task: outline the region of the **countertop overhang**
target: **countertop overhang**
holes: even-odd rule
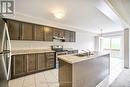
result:
[[[93,54],[95,55],[81,57],[74,55],[61,55],[57,57],[62,60],[71,64],[77,63],[80,62],[94,58],[96,58],[107,55],[110,56],[110,53],[108,52],[102,52],[94,51]]]

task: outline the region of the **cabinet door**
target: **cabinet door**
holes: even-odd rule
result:
[[[32,40],[33,38],[33,24],[26,23],[22,23],[22,40]]]
[[[46,61],[45,54],[37,54],[38,62],[38,70],[45,70],[46,68]]]
[[[17,21],[9,20],[7,20],[8,29],[11,41],[12,40],[20,40],[21,36],[20,38],[20,32],[21,28],[20,30],[21,23]]]
[[[72,31],[70,33],[70,42],[75,42],[76,40],[76,33]]]
[[[24,55],[14,55],[16,56],[12,56],[12,78],[24,75],[26,72],[26,60]]]
[[[71,31],[66,30],[64,32],[65,42],[70,42],[70,37],[71,39],[70,32]]]
[[[60,29],[59,30],[59,37],[62,37],[60,38],[64,37],[64,30]]]
[[[54,28],[53,31],[53,36],[59,37],[59,34],[58,29]]]
[[[55,66],[56,62],[55,64],[56,60],[55,61],[56,57],[55,59],[55,53],[46,53],[46,61],[47,65],[46,63],[47,69],[54,68],[56,65]]]
[[[44,40],[47,41],[53,41],[53,28],[49,27],[44,27]]]
[[[33,31],[34,35],[34,40],[39,41],[43,41],[44,39],[44,34],[43,36],[44,32],[44,27],[40,25],[35,25],[34,28],[34,33]]]
[[[53,36],[62,37],[60,38],[64,37],[64,30],[56,28],[54,29],[53,30]]]
[[[35,65],[37,65],[36,61],[37,63],[36,56],[35,54],[28,54],[27,56],[26,54],[27,64],[27,73],[35,72],[37,70],[37,66]]]

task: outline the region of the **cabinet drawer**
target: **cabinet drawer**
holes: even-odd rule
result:
[[[55,62],[53,59],[49,59],[51,60],[47,60],[47,68],[53,68],[55,65],[54,66]]]
[[[54,56],[46,56],[47,59],[54,59]]]
[[[56,54],[54,53],[46,53],[46,56],[54,56]]]
[[[55,57],[55,53],[46,53],[46,58],[49,59],[54,59]]]

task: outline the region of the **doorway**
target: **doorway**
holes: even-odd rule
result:
[[[100,44],[99,42],[99,50],[103,52],[106,51],[108,51],[110,54],[110,75],[108,80],[110,85],[112,82],[113,82],[123,69],[124,65],[123,49],[123,37],[121,36],[114,36],[112,37],[101,37],[99,40]]]
[[[123,56],[122,49],[122,42],[121,37],[107,37],[105,38],[101,38],[100,42],[101,40],[100,45],[100,51],[104,51],[102,52],[106,51],[110,52],[110,54],[111,58],[115,58],[123,60],[122,54]]]

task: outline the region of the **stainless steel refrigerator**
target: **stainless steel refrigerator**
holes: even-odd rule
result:
[[[11,60],[11,47],[10,40],[9,36],[8,29],[6,22],[0,17],[0,87],[8,87],[8,82],[10,78],[10,74]]]

